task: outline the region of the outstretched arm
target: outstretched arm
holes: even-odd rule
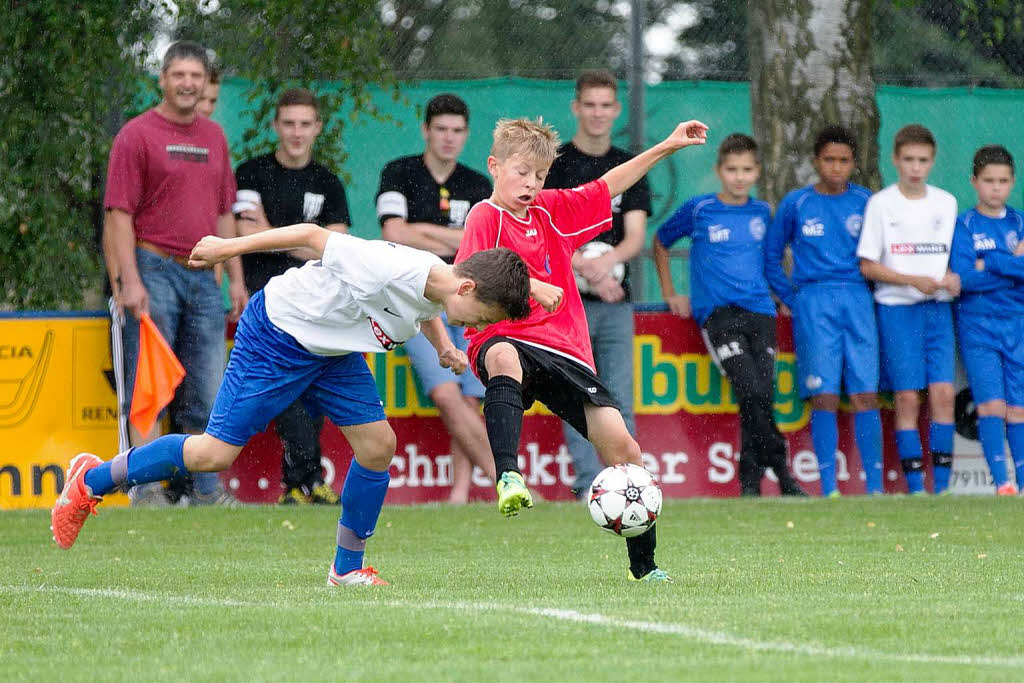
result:
[[[661,142],[607,172],[602,178],[608,186],[610,196],[614,197],[628,189],[637,182],[655,165],[678,150],[691,145],[702,145],[706,143],[707,126],[699,121],[691,120],[678,125],[671,135]]]
[[[308,250],[318,258],[322,258],[327,241],[332,232],[313,224],[298,224],[232,238],[222,238],[211,236],[204,237],[196,244],[189,258],[189,266],[195,268],[207,268],[226,260],[248,253],[268,251],[284,251],[294,249]]]

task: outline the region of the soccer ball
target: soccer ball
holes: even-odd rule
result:
[[[588,242],[578,250],[582,257],[588,259],[595,258],[604,254],[613,249],[613,246],[604,242]],[[617,263],[608,274],[620,283],[622,282],[625,271],[624,263]],[[587,294],[591,291],[589,282],[583,277],[577,273],[575,276],[576,283],[581,294]]]
[[[648,471],[634,464],[618,464],[606,468],[596,476],[591,486],[588,506],[592,517],[597,525],[608,531],[624,537],[638,536],[648,530],[655,522],[662,506],[662,492],[659,485]]]

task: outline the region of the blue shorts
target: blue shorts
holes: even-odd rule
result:
[[[952,383],[954,376],[954,360],[955,348],[951,306],[950,302],[925,301],[908,305],[877,305],[876,312],[880,339],[882,378],[882,386],[894,391],[921,390],[934,383]]]
[[[800,393],[802,398],[820,394],[840,394],[842,381],[848,394],[877,393],[879,380],[878,337],[872,295],[866,285],[858,283],[819,283],[802,287],[797,293],[792,314]]]
[[[1004,318],[960,314],[957,321],[961,357],[968,377],[968,381],[976,404],[994,400],[1005,400],[1009,406],[1024,407],[1024,318]]]
[[[338,426],[356,425],[385,420],[385,414],[372,376],[362,354],[352,353],[340,356],[320,356],[305,349],[290,335],[273,325],[266,316],[263,291],[259,291],[251,299],[237,327],[234,347],[206,429],[207,434],[241,447],[254,435],[265,430],[270,421],[299,398],[313,419],[326,415]]]
[[[404,343],[403,347],[412,365],[416,377],[424,394],[429,395],[438,386],[446,382],[458,383],[463,395],[483,399],[485,388],[473,372],[469,370],[458,376],[450,369],[440,366],[436,350],[422,333],[421,333]],[[447,316],[442,316],[450,338],[456,347],[465,352],[469,343],[463,334],[466,328],[447,324]]]

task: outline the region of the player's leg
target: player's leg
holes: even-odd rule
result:
[[[954,393],[953,383],[955,362],[954,358],[955,338],[953,329],[952,306],[947,302],[929,302],[926,307],[925,340],[926,367],[929,390],[928,394],[931,422],[929,434],[929,445],[932,458],[934,481],[934,493],[941,494],[947,490],[951,474],[953,459],[954,421]]]
[[[924,478],[922,448],[918,425],[920,402],[919,392],[926,387],[925,359],[923,347],[924,333],[924,320],[923,309],[917,304],[897,306],[878,304],[876,310],[880,341],[881,364],[889,385],[893,392],[895,419],[895,438],[898,453],[907,483],[909,494],[924,493]]]
[[[300,399],[286,408],[275,420],[276,431],[283,445],[282,470],[282,485],[284,490],[278,502],[282,504],[300,504],[311,502],[326,504],[338,504],[338,497],[331,488],[323,483],[321,460],[320,437],[324,419],[311,417]]]
[[[1014,463],[1016,484],[1019,490],[1024,490],[1024,344],[1019,343],[1024,337],[1024,319],[1014,319],[1005,323],[1005,328],[1001,334],[1004,382],[1007,406],[1006,419],[1006,433]]]
[[[865,490],[868,495],[881,494],[883,490],[882,475],[882,429],[877,397],[879,382],[879,350],[878,333],[873,300],[870,292],[865,286],[849,292],[846,299],[845,314],[846,323],[843,327],[843,367],[845,385],[854,413],[854,435],[865,477]]]
[[[1007,416],[1008,411],[1006,399],[1009,387],[1004,385],[1003,345],[996,322],[990,318],[973,315],[959,315],[958,320],[958,330],[961,358],[978,414],[978,435],[984,456],[997,491],[1008,483],[1005,455],[1005,442],[1007,435]]]
[[[532,499],[518,466],[518,449],[521,433],[524,408],[524,381],[526,373],[519,351],[505,338],[497,337],[486,342],[479,352],[477,361],[480,378],[485,383],[484,414],[487,434],[495,464],[499,511],[507,515],[517,514],[520,508],[533,506]]]

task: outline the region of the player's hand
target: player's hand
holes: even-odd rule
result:
[[[676,315],[682,318],[690,318],[692,315],[691,301],[689,296],[677,294],[666,298],[666,302],[671,312]]]
[[[244,309],[248,302],[249,298],[249,294],[243,282],[229,281],[229,299],[231,304],[231,308],[228,317],[231,322],[237,322],[240,318]]]
[[[974,265],[975,270],[981,272],[985,271],[985,264],[983,258],[978,258],[975,262],[975,267]]]
[[[144,314],[148,314],[148,292],[140,279],[136,278],[134,281],[130,281],[123,283],[115,294],[115,301],[121,310],[129,313],[138,319]]]
[[[1014,256],[1019,256],[1024,255],[1024,238],[1018,242],[1013,252]]]
[[[211,235],[203,237],[194,247],[189,257],[188,266],[194,268],[209,268],[234,256],[229,249],[225,239]]]
[[[930,277],[924,276],[914,276],[911,281],[911,285],[926,295],[934,294],[941,286],[939,282]]]
[[[945,289],[951,296],[955,297],[959,296],[961,289],[961,281],[959,275],[954,272],[950,271],[943,278],[941,282],[941,288]]]
[[[792,313],[790,309],[786,304],[779,302],[778,307],[778,314],[783,317],[792,317]]]
[[[453,346],[439,353],[439,362],[442,367],[451,369],[456,374],[462,374],[467,369],[469,362],[467,355],[463,351]]]
[[[547,312],[554,312],[561,304],[564,297],[564,292],[562,288],[555,285],[531,278],[531,288],[530,293],[532,298],[538,302]]]
[[[679,124],[668,138],[666,138],[666,142],[675,150],[692,145],[702,145],[706,143],[707,137],[708,126],[700,121],[694,120],[690,120]]]
[[[616,303],[622,301],[625,297],[625,292],[620,283],[611,277],[605,277],[595,285],[592,285],[592,292],[603,301],[609,303]]]

